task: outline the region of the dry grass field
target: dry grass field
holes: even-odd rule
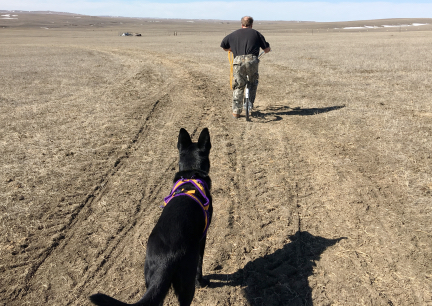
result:
[[[169,192],[178,161],[176,145],[179,128],[184,127],[196,137],[203,127],[208,127],[212,136],[211,175],[213,182],[214,218],[209,231],[203,272],[211,281],[210,287],[197,291],[192,305],[432,305],[432,24],[432,20],[385,20],[330,23],[256,22],[254,28],[262,32],[274,50],[263,57],[260,66],[260,81],[252,123],[231,118],[228,56],[219,46],[223,37],[240,26],[235,22],[108,18],[59,14],[2,13],[18,19],[0,19],[0,305],[90,305],[88,296],[101,291],[132,304],[145,293],[143,266],[147,238],[161,211],[159,207]],[[429,23],[421,26],[355,29],[365,25],[392,25]],[[171,292],[164,304],[178,305]],[[122,32],[139,33],[143,36],[119,37]]]

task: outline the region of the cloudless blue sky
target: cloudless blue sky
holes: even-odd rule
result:
[[[0,10],[57,11],[88,15],[103,16],[143,17],[160,18],[203,19],[238,20],[245,15],[251,15],[256,20],[282,20],[319,21],[337,21],[383,19],[388,18],[432,18],[432,0],[383,0],[379,1],[367,0],[350,0],[340,1],[332,0],[322,1],[316,0],[286,1],[282,0],[258,1],[238,0],[230,1],[222,0],[218,1],[174,0],[143,1],[131,0],[34,0],[0,0]]]

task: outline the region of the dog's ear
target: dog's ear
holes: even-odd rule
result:
[[[203,150],[208,151],[206,152],[210,151],[211,147],[210,136],[208,128],[204,128],[201,133],[199,137],[198,143],[198,147]]]
[[[178,142],[177,147],[179,151],[180,151],[188,147],[192,144],[192,141],[190,136],[188,132],[183,128],[181,128],[179,134],[178,138]]]

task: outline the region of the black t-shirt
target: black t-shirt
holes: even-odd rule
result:
[[[260,48],[265,49],[271,46],[266,41],[263,35],[257,31],[251,28],[242,28],[235,31],[228,35],[222,40],[221,47],[225,49],[229,49],[230,48],[233,53],[234,57],[241,55],[245,55],[252,54],[258,56],[259,54]]]

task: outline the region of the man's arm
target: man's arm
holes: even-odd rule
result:
[[[225,37],[222,41],[220,46],[223,50],[229,52],[227,51],[231,51],[231,47],[229,43],[229,38],[228,40],[229,35]]]

